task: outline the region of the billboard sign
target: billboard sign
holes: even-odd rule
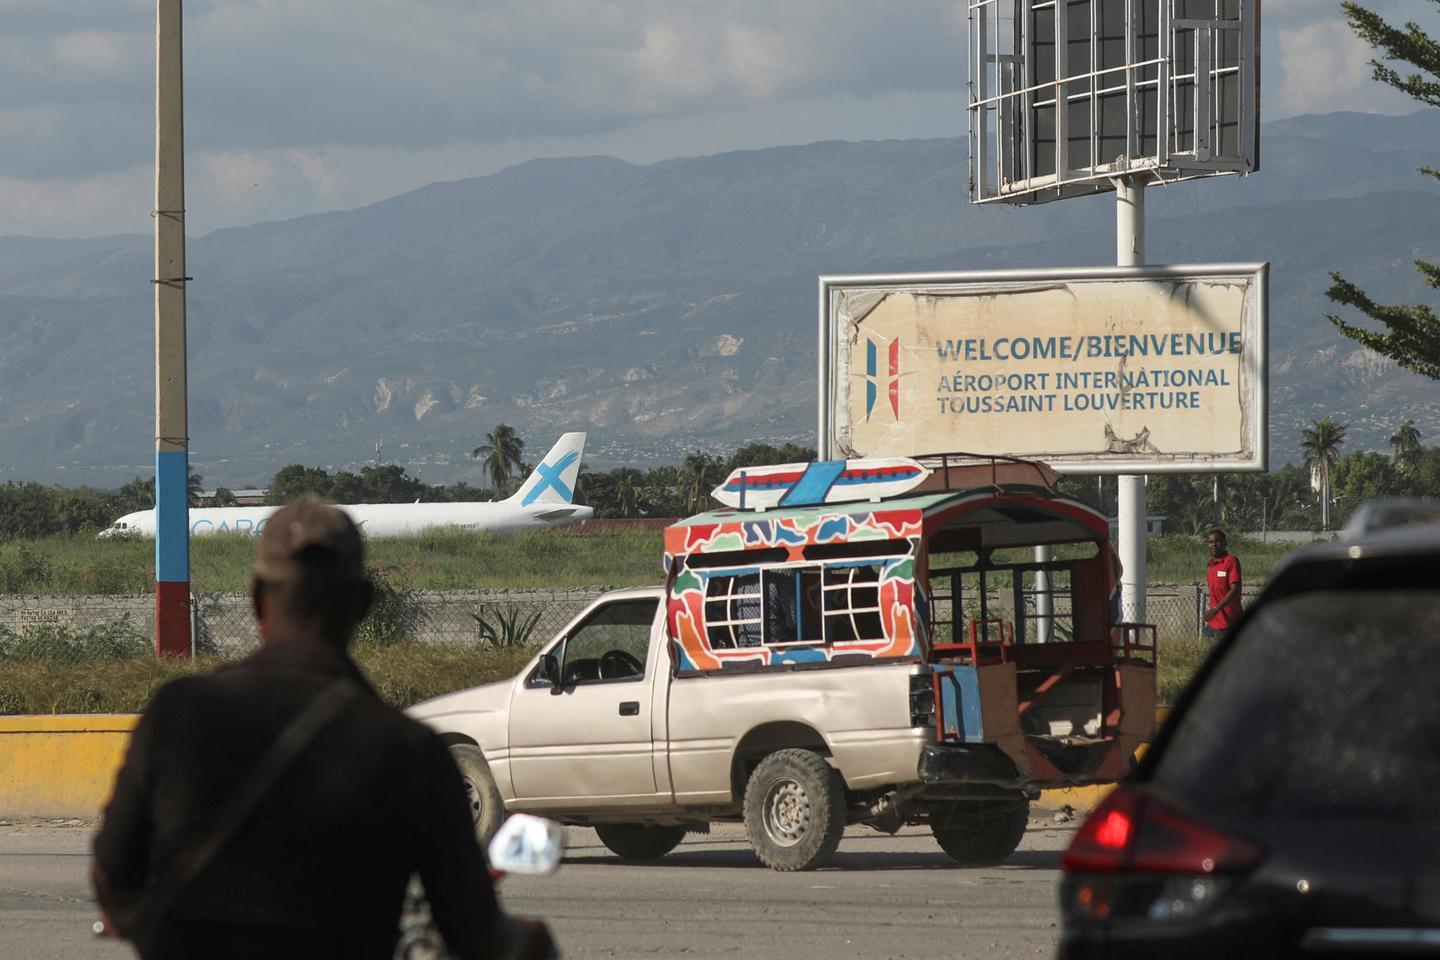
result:
[[[969,0],[970,191],[973,202],[1038,203],[1113,189],[1114,177],[1139,177],[1154,182],[1252,172],[1259,168],[1260,0]]]
[[[820,453],[825,459],[935,455],[1012,456],[1040,460],[1066,473],[1129,473],[1264,470],[1266,465],[1266,396],[1267,264],[1237,264],[820,278]]]

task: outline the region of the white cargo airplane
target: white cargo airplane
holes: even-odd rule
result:
[[[409,537],[430,529],[452,527],[475,532],[511,533],[560,526],[591,518],[593,509],[572,502],[586,434],[580,432],[564,434],[515,494],[503,501],[340,505],[368,537]],[[189,525],[191,537],[220,533],[259,534],[277,506],[190,508]],[[126,514],[100,533],[99,537],[128,536],[156,537],[155,509]]]

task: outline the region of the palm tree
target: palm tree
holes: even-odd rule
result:
[[[619,512],[622,517],[632,517],[638,515],[638,484],[641,478],[637,469],[625,467],[614,470],[614,490],[618,504]]]
[[[1339,449],[1345,439],[1347,427],[1328,417],[1312,422],[1312,426],[1303,431],[1300,447],[1304,453],[1305,465],[1311,469],[1312,487],[1318,488],[1321,494],[1322,518],[1322,529],[1330,529],[1330,488],[1331,474],[1340,457]]]
[[[696,452],[686,457],[680,469],[679,482],[679,492],[686,511],[693,514],[699,512],[706,504],[710,487],[714,484],[711,479],[715,466],[713,458],[697,450]]]
[[[514,469],[522,465],[523,442],[512,427],[500,423],[486,436],[486,442],[472,450],[470,457],[483,460],[482,465],[497,495],[501,495]]]
[[[1394,462],[1400,472],[1408,472],[1419,460],[1423,452],[1420,432],[1412,420],[1407,419],[1393,436],[1388,439],[1394,451]]]

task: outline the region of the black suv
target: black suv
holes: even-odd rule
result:
[[[1337,542],[1307,548],[1289,557],[1231,633],[1219,642],[1135,771],[1087,819],[1063,857],[1061,957],[1279,957],[1318,954],[1358,956],[1440,954],[1440,505],[1413,501],[1367,504]]]

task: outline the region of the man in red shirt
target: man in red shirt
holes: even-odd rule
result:
[[[1217,638],[1236,623],[1241,611],[1242,575],[1239,559],[1228,552],[1226,536],[1223,531],[1216,529],[1207,533],[1206,542],[1212,555],[1207,568],[1208,606],[1203,614],[1204,625],[1201,633],[1208,638]]]

